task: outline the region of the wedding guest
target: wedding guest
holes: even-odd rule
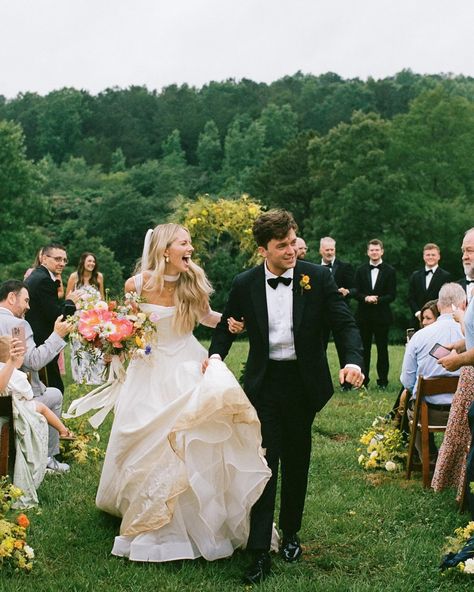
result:
[[[361,335],[364,350],[365,386],[370,383],[370,368],[372,341],[374,338],[377,350],[377,386],[384,390],[388,384],[389,363],[388,344],[389,329],[393,319],[390,304],[394,301],[396,294],[396,276],[395,269],[382,260],[384,254],[383,243],[378,239],[372,239],[367,246],[367,254],[369,258],[369,262],[360,266],[356,271],[355,280],[355,297],[358,302],[356,318]]]
[[[41,265],[33,271],[25,281],[29,294],[29,309],[26,314],[26,319],[32,327],[34,338],[37,345],[42,345],[53,331],[55,322],[60,315],[66,317],[75,313],[76,308],[75,303],[80,298],[80,293],[72,291],[63,303],[58,300],[58,282],[56,276],[62,272],[67,262],[66,250],[55,242],[43,248]],[[58,366],[57,356],[45,366],[48,386],[57,388],[64,393],[64,386]]]
[[[104,299],[105,295],[104,290],[104,281],[103,274],[100,272],[96,257],[92,252],[84,252],[80,257],[77,270],[71,273],[67,283],[66,292],[67,297],[72,293],[78,291],[82,294],[81,298]],[[105,365],[104,358],[97,349],[95,356],[85,351],[81,351],[81,344],[77,339],[71,338],[70,342],[71,366],[71,370],[73,379],[76,383],[97,384],[102,384],[105,380]]]
[[[447,346],[454,350],[453,354],[440,360],[441,365],[445,368],[461,369],[457,391],[454,396],[445,435],[439,453],[432,482],[432,486],[435,491],[440,491],[448,487],[457,487],[457,497],[459,501],[464,487],[466,471],[466,456],[471,438],[468,421],[468,415],[469,409],[474,400],[474,367],[467,362],[465,355],[456,355],[457,351],[461,352],[468,348],[474,348],[474,307],[472,298],[464,316],[461,311],[455,311],[453,315],[459,323],[465,339]],[[468,248],[474,253],[474,227],[465,234],[462,245],[463,259],[469,260],[470,255]]]
[[[37,401],[42,403],[46,406],[59,418],[62,410],[62,393],[55,387],[46,387],[40,379],[39,372],[46,364],[55,358],[66,346],[65,338],[72,329],[72,325],[58,317],[54,324],[53,330],[43,344],[37,346],[34,340],[32,328],[24,317],[29,308],[29,295],[26,284],[18,280],[8,280],[0,284],[0,334],[11,335],[13,329],[19,328],[20,332],[24,332],[26,348],[22,369],[30,375],[32,389]],[[48,446],[48,468],[60,473],[69,470],[69,465],[58,461],[55,456],[59,454],[59,445],[58,432],[52,427],[49,431]]]
[[[328,269],[297,259],[295,251],[297,225],[291,214],[283,210],[271,210],[258,217],[253,226],[253,235],[264,263],[237,276],[234,280],[222,320],[217,326],[210,347],[210,370],[215,359],[225,359],[235,337],[227,329],[227,317],[244,318],[250,345],[249,355],[245,367],[244,388],[261,421],[263,442],[272,476],[259,500],[252,509],[250,531],[247,548],[252,555],[252,561],[244,576],[245,584],[257,584],[269,575],[271,568],[270,552],[279,465],[281,463],[281,496],[279,525],[283,532],[281,555],[286,562],[298,561],[303,553],[298,534],[301,527],[311,453],[311,426],[316,412],[322,409],[332,395],[333,391],[326,355],[322,343],[323,319],[329,316],[336,341],[340,343],[347,363],[339,375],[340,382],[361,386],[364,377],[361,372],[362,350],[359,333],[353,318]]]
[[[446,283],[439,292],[438,305],[440,313],[438,320],[417,332],[407,344],[402,366],[400,379],[404,387],[412,394],[407,411],[408,417],[412,420],[414,402],[419,376],[426,378],[445,376],[459,376],[459,371],[453,372],[448,372],[437,363],[437,359],[430,355],[430,351],[436,343],[442,344],[449,344],[459,340],[463,337],[459,324],[452,317],[453,308],[465,309],[465,296],[461,287],[455,283]],[[453,397],[452,392],[434,397],[427,396],[426,400],[428,407],[428,418],[431,425],[446,425]],[[432,459],[436,459],[437,451],[432,432],[430,434],[430,455]],[[419,431],[418,430],[415,444],[421,458],[421,444]]]

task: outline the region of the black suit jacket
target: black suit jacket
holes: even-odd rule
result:
[[[371,281],[371,270],[368,263],[363,264],[356,270],[355,279],[355,286],[356,290],[355,297],[358,302],[358,306],[356,314],[357,320],[361,322],[373,322],[383,324],[390,324],[392,321],[392,315],[390,304],[396,298],[396,276],[395,269],[387,263],[382,262],[374,288],[372,288]],[[378,304],[369,304],[365,302],[365,297],[369,295],[378,295]]]
[[[322,337],[324,319],[329,319],[335,340],[339,343],[344,354],[344,364],[353,363],[363,367],[362,346],[359,333],[352,314],[340,294],[329,270],[321,266],[299,260],[295,265],[293,285],[293,334],[298,365],[309,401],[315,411],[320,410],[334,393]],[[218,353],[224,360],[236,335],[228,332],[227,317],[239,318],[244,317],[250,348],[245,371],[244,388],[251,402],[257,401],[269,358],[269,335],[264,266],[263,264],[237,276],[234,280],[226,307],[221,320],[216,328],[209,351],[210,355]],[[309,275],[311,290],[302,290],[299,283],[303,274]]]
[[[443,285],[451,280],[451,274],[447,271],[439,267],[438,267],[433,275],[427,291],[426,286],[426,277],[424,268],[416,271],[411,275],[409,282],[409,303],[412,313],[414,314],[419,311],[427,302],[438,298],[439,290]]]
[[[352,265],[348,263],[336,258],[333,263],[332,273],[336,284],[339,288],[343,287],[344,288],[349,289],[349,293],[347,297],[354,296],[355,292],[355,283],[354,270]]]
[[[70,300],[61,302],[58,297],[57,286],[56,282],[52,279],[48,270],[44,266],[39,266],[31,273],[25,281],[28,288],[30,300],[30,310],[26,313],[25,317],[32,327],[35,343],[39,345],[43,344],[53,331],[55,322],[58,317],[63,314],[67,316],[73,314],[76,309],[74,303]]]

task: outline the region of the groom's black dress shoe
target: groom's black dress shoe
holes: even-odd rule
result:
[[[285,562],[295,562],[300,558],[302,554],[302,550],[298,536],[295,534],[290,535],[284,535],[281,548],[280,553]]]
[[[261,582],[270,574],[271,564],[271,558],[269,552],[264,551],[254,553],[253,561],[244,575],[243,582],[246,584],[257,584]]]

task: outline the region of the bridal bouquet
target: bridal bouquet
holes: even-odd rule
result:
[[[102,300],[91,293],[85,293],[81,299],[76,314],[72,317],[75,327],[71,335],[78,339],[81,344],[83,350],[88,352],[93,359],[105,354],[110,356],[119,355],[123,358],[128,359],[132,357],[149,355],[156,340],[156,326],[157,316],[155,312],[150,315],[138,310],[138,305],[141,301],[137,293],[126,293],[124,302]]]
[[[371,427],[365,430],[359,439],[360,443],[366,446],[366,450],[358,457],[358,462],[363,468],[368,470],[380,468],[390,472],[398,471],[402,469],[404,460],[406,456],[406,448],[401,431],[395,427],[391,421],[383,417],[376,417]]]
[[[12,521],[11,510],[16,501],[22,496],[23,492],[8,481],[6,477],[0,478],[0,571],[4,568],[13,568],[14,571],[31,571],[33,566],[34,550],[26,544],[26,530],[30,523],[26,515],[22,513],[18,514]]]

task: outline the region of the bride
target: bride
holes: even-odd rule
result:
[[[212,290],[202,269],[191,260],[193,248],[188,230],[176,224],[162,224],[148,231],[138,275],[128,279],[125,285],[126,292],[136,291],[146,301],[138,306],[145,312],[154,312],[157,326],[157,342],[149,356],[131,361],[115,407],[115,415],[96,499],[99,508],[122,519],[119,536],[115,538],[112,554],[138,561],[158,562],[201,557],[212,560],[230,556],[236,548],[245,546],[248,535],[250,510],[261,494],[270,476],[261,448],[260,425],[255,411],[232,374],[221,361],[212,359],[204,375],[201,366],[208,354],[191,333],[198,322],[214,328],[221,316],[209,308],[209,296]]]

